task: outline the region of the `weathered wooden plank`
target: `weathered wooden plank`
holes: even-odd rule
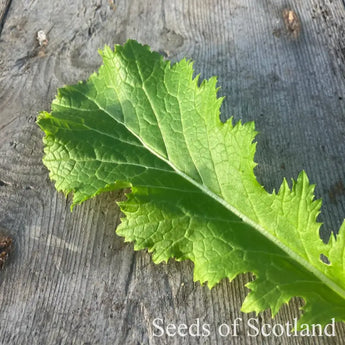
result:
[[[38,110],[48,109],[58,86],[84,79],[100,65],[97,49],[106,44],[122,43],[128,38],[134,38],[160,51],[174,61],[186,56],[193,59],[202,78],[219,75],[220,95],[227,95],[222,110],[223,120],[233,114],[236,119],[255,120],[258,131],[257,175],[268,190],[279,187],[283,176],[295,178],[300,170],[305,169],[313,182],[317,184],[317,195],[324,199],[322,220],[325,224],[324,236],[332,229],[337,229],[345,214],[344,180],[345,172],[345,106],[344,4],[340,0],[270,1],[245,0],[241,1],[158,1],[63,1],[59,2],[12,0],[0,38],[0,225],[7,228],[15,243],[15,250],[8,265],[0,274],[0,343],[7,344],[226,344],[339,344],[345,341],[344,325],[337,325],[337,338],[247,337],[243,327],[238,337],[220,337],[214,328],[239,316],[243,318],[243,326],[250,316],[240,313],[240,306],[247,291],[242,285],[252,277],[243,275],[231,283],[223,281],[211,291],[192,281],[192,266],[189,262],[154,266],[149,255],[143,252],[137,253],[113,233],[120,216],[114,200],[122,195],[111,193],[87,202],[69,213],[70,200],[56,193],[41,162],[42,154],[41,134],[34,122]],[[152,322],[157,316],[168,322],[192,324],[197,318],[211,325],[210,337],[154,337]],[[298,314],[299,299],[280,312],[273,322],[285,323]],[[35,37],[40,29],[48,35],[48,45],[41,47]],[[285,10],[293,10],[299,19],[299,30]],[[273,324],[268,312],[261,316],[263,322]],[[0,7],[1,14],[7,3],[2,1]]]

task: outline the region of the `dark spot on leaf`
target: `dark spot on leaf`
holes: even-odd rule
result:
[[[323,254],[320,254],[320,261],[328,265],[330,265],[330,261],[329,261],[328,257]]]

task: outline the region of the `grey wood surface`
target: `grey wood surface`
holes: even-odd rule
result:
[[[152,47],[174,61],[187,57],[195,61],[195,69],[204,78],[219,75],[220,95],[226,96],[222,109],[222,119],[233,115],[235,119],[254,120],[259,131],[256,160],[259,164],[256,171],[259,180],[269,191],[279,187],[283,177],[296,178],[299,171],[305,169],[311,181],[317,184],[316,194],[323,199],[322,215],[324,239],[331,230],[336,231],[345,216],[345,10],[343,0],[188,0],[150,0],[104,0],[86,1],[0,0],[0,224],[14,240],[15,248],[5,268],[0,273],[0,344],[50,344],[54,345],[139,344],[345,344],[345,326],[338,323],[335,337],[247,337],[243,328],[238,337],[220,337],[214,329],[221,324],[242,316],[244,322],[255,314],[241,314],[240,307],[247,291],[243,284],[252,279],[251,275],[240,276],[230,283],[224,280],[212,290],[193,282],[193,267],[189,262],[154,265],[148,253],[134,252],[132,244],[125,244],[114,232],[119,220],[119,211],[114,201],[122,197],[121,193],[109,193],[87,202],[70,212],[70,199],[56,192],[42,163],[42,134],[34,122],[39,110],[48,110],[58,86],[85,79],[101,65],[97,49],[133,38]],[[193,323],[197,319],[212,326],[210,337],[154,337],[152,323],[155,318],[162,318],[167,323]],[[302,302],[297,297],[281,310],[273,321],[268,311],[259,316],[262,323],[285,323],[297,315]],[[40,29],[47,34],[48,44],[39,46],[36,36]],[[292,16],[285,10],[293,10],[296,16]]]

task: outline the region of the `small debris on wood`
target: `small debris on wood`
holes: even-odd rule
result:
[[[116,9],[116,7],[115,0],[108,0],[109,5],[112,10],[115,11]]]
[[[42,30],[40,30],[37,32],[37,36],[36,38],[38,42],[39,46],[35,48],[33,55],[34,56],[43,57],[47,54],[46,53],[45,51],[48,44],[47,34]]]
[[[42,30],[39,30],[37,33],[37,40],[40,46],[43,47],[47,46],[48,45],[48,41],[46,33]]]
[[[336,204],[337,202],[337,198],[345,195],[345,188],[343,183],[341,180],[332,185],[328,192],[329,198],[331,203]]]
[[[37,39],[40,46],[46,46],[48,43],[47,35],[46,34],[43,30],[39,30],[37,33]]]
[[[294,38],[296,38],[300,35],[301,29],[301,23],[295,11],[285,8],[287,9],[284,9],[282,14],[286,29],[290,35]]]
[[[2,269],[8,259],[9,255],[12,250],[13,246],[13,240],[9,236],[1,235],[0,236],[0,269]]]

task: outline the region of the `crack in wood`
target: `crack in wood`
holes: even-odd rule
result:
[[[3,9],[0,9],[0,38],[1,36],[4,25],[6,21],[10,6],[11,6],[12,2],[12,0],[7,0],[5,3],[5,7],[4,5]]]

